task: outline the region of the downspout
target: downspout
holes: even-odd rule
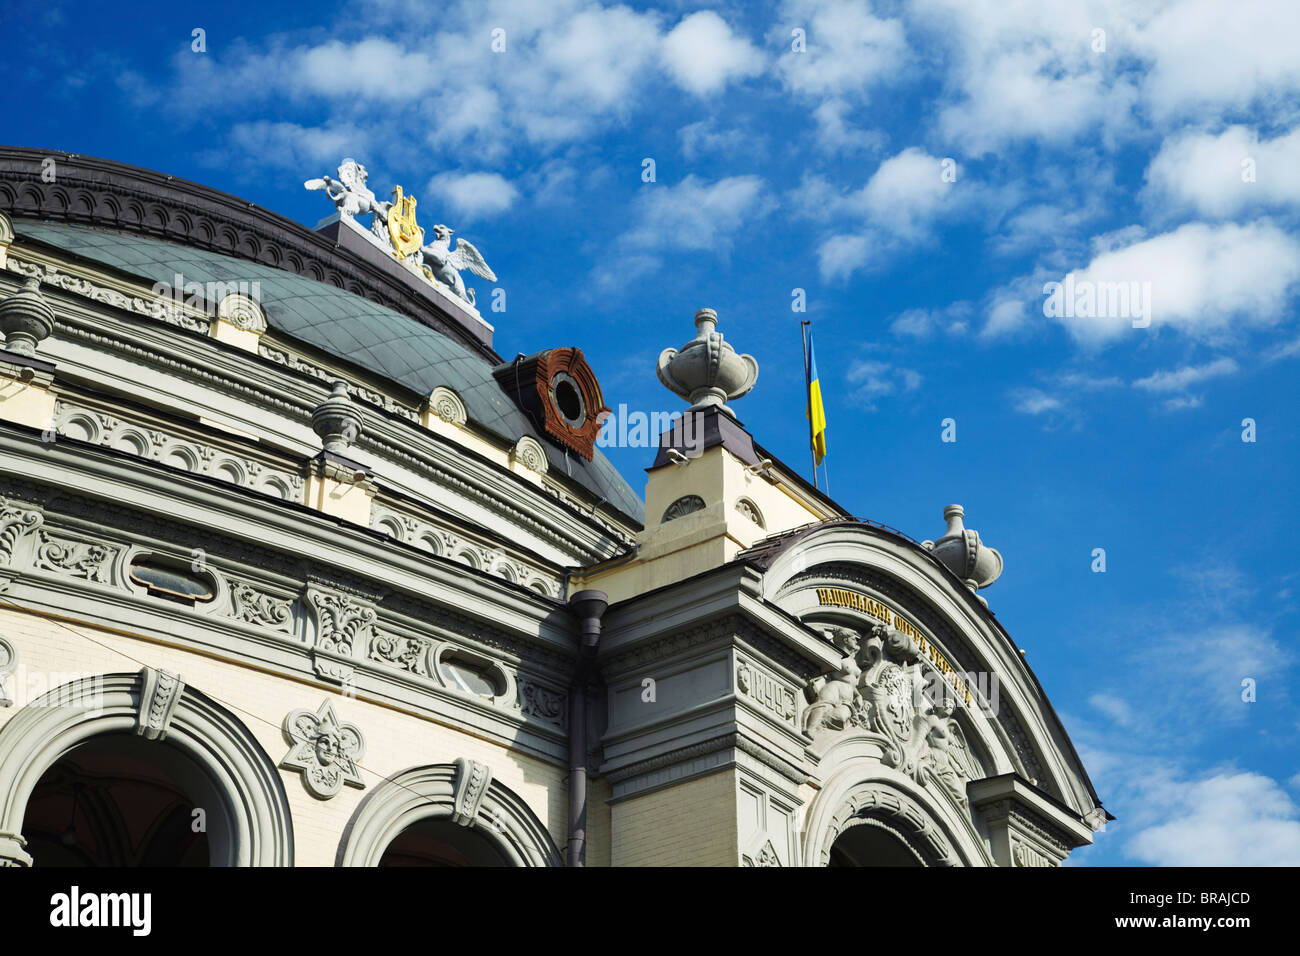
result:
[[[569,597],[569,605],[579,624],[579,646],[573,681],[570,691],[569,730],[570,783],[569,794],[569,832],[566,865],[572,867],[585,867],[587,799],[587,693],[601,634],[601,619],[608,606],[607,593],[597,590],[582,590]]]

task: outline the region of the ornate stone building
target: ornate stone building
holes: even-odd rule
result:
[[[0,698],[0,862],[12,865],[1056,865],[1107,819],[1076,753],[1025,659],[978,594],[1003,567],[952,505],[940,540],[926,543],[849,515],[762,449],[726,404],[754,386],[759,366],[724,343],[710,309],[696,314],[696,338],[660,358],[659,377],[692,405],[661,440],[641,499],[594,446],[607,403],[581,350],[561,345],[505,360],[459,272],[495,279],[479,250],[442,225],[421,229],[412,196],[376,200],[358,163],[307,184],[333,200],[337,213],[311,230],[232,196],[169,176],[87,157],[0,148]]]

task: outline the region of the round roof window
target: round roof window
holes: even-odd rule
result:
[[[555,408],[566,423],[572,428],[580,428],[586,420],[586,403],[578,383],[567,372],[558,372],[553,378],[550,384],[550,397]]]

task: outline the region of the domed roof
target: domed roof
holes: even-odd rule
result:
[[[261,305],[271,329],[403,386],[424,397],[439,385],[454,389],[463,400],[470,421],[513,442],[526,435],[538,438],[557,474],[564,474],[638,522],[644,521],[644,505],[637,494],[598,449],[590,463],[547,440],[508,397],[492,375],[492,365],[457,342],[418,321],[335,286],[277,268],[199,248],[102,228],[14,219],[16,234],[154,283],[172,284],[180,273],[186,282],[258,282]]]

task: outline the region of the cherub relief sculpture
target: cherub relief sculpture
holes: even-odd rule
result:
[[[826,677],[814,678],[804,691],[811,705],[804,715],[804,731],[813,734],[824,728],[843,729],[852,719],[860,700],[857,687],[861,674],[861,668],[857,659],[861,639],[855,632],[842,628],[827,628],[823,631],[844,654],[838,671]]]
[[[937,779],[959,804],[965,802],[965,783],[980,773],[954,713],[955,703],[940,691],[937,702],[927,690],[919,651],[909,636],[895,628],[876,623],[865,638],[847,628],[833,627],[824,630],[844,655],[837,671],[811,681],[805,691],[810,703],[804,718],[804,731],[814,737],[854,726],[880,739],[883,746],[882,762],[908,775],[923,785]]]

